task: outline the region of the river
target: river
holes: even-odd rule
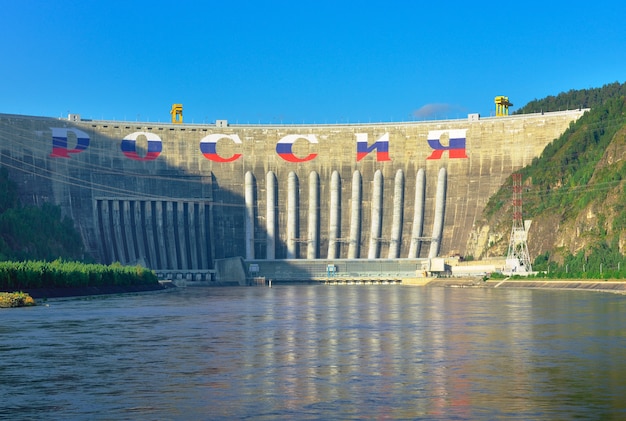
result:
[[[0,309],[0,419],[23,420],[120,420],[333,419],[480,420],[626,419],[626,296],[599,292],[466,288],[416,287],[389,285],[317,286],[294,285],[267,287],[182,288],[166,292],[49,300],[33,308]]]

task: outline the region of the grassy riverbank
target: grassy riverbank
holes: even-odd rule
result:
[[[0,291],[10,293],[18,291],[23,291],[36,298],[46,298],[146,291],[162,289],[154,272],[140,266],[123,266],[118,263],[110,265],[88,264],[57,260],[52,262],[33,261],[19,262],[0,262]]]
[[[153,284],[159,284],[155,272],[140,266],[123,266],[118,263],[110,265],[88,264],[76,262],[66,262],[58,260],[52,262],[38,261],[10,262],[0,262],[0,291],[13,291],[37,288],[99,287],[108,286],[127,286]]]

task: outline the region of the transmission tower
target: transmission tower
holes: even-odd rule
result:
[[[532,272],[532,269],[527,244],[527,233],[522,216],[522,179],[521,174],[517,173],[512,175],[513,183],[513,223],[508,250],[506,261],[506,270],[512,274],[516,273],[525,274]]]

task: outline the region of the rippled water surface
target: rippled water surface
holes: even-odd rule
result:
[[[377,286],[294,286],[218,288],[188,288],[164,293],[52,300],[35,308],[0,309],[0,419],[131,419],[136,420],[273,419],[519,419],[626,419],[626,296],[591,292],[434,288],[383,285]]]

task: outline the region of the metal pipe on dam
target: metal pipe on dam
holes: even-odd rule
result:
[[[404,199],[404,173],[400,168],[396,173],[394,188],[393,207],[393,214],[391,240],[389,250],[389,259],[400,258],[401,239],[403,219]]]
[[[436,195],[435,217],[432,232],[432,238],[428,257],[433,258],[437,257],[440,248],[443,231],[446,195],[447,173],[445,168],[441,168],[439,171]],[[422,220],[417,223],[423,222]]]
[[[413,226],[412,230],[410,246],[408,254],[408,258],[417,258],[420,252],[420,238],[422,237],[422,233],[425,201],[425,173],[423,169],[419,169],[417,173],[416,180],[414,204]]]
[[[266,210],[266,258],[269,260],[275,260],[276,240],[276,226],[277,196],[276,175],[271,171],[269,171],[266,176],[266,203],[267,201]]]
[[[215,259],[238,256],[250,259],[372,259],[428,257],[471,254],[477,246],[473,226],[489,199],[513,172],[526,165],[586,110],[491,118],[475,118],[443,121],[342,125],[226,125],[202,125],[73,120],[0,114],[0,163],[19,186],[20,199],[26,204],[56,203],[74,221],[89,254],[102,263],[142,264],[157,270],[166,269],[203,270],[213,268]]]
[[[338,257],[338,252],[339,248],[338,239],[340,236],[340,226],[339,222],[341,217],[341,210],[340,206],[341,196],[340,176],[337,171],[333,171],[331,177],[329,218],[328,251],[327,258],[334,259]]]
[[[307,259],[314,259],[318,257],[319,235],[320,237],[319,226],[319,214],[320,210],[319,195],[319,177],[317,173],[313,171],[309,176],[308,223],[308,236]]]
[[[362,179],[360,171],[356,170],[353,174],[351,187],[352,189],[351,203],[350,224],[349,238],[348,257],[350,259],[355,259],[359,256],[360,244],[361,222],[362,183]]]
[[[381,170],[376,170],[372,187],[371,217],[370,239],[367,259],[375,259],[379,257],[379,245],[382,232],[383,202],[383,176]]]
[[[254,244],[255,214],[254,209],[255,185],[254,175],[249,170],[245,175],[245,179],[244,183],[245,189],[245,224],[244,222],[245,229],[246,259],[255,259]]]

